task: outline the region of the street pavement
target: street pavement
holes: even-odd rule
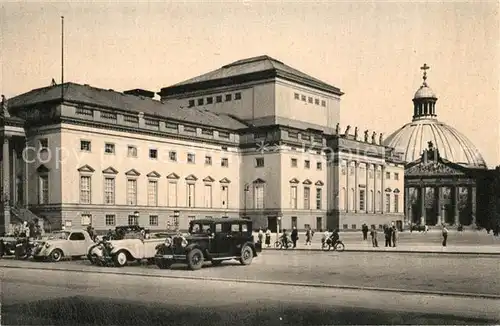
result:
[[[379,248],[373,248],[369,235],[367,240],[363,240],[361,232],[340,232],[340,239],[344,242],[346,251],[359,251],[404,252],[402,253],[413,252],[445,253],[454,254],[466,253],[475,254],[496,254],[500,255],[500,237],[495,237],[483,231],[472,231],[458,232],[453,230],[449,231],[447,247],[442,247],[442,236],[440,230],[432,230],[426,233],[422,232],[410,232],[406,231],[397,233],[396,247],[384,247],[385,243],[384,235],[379,232],[378,237]],[[305,245],[305,233],[299,233],[299,239],[296,250],[321,250],[321,239],[323,234],[319,233],[315,233],[311,245]],[[271,236],[271,249],[274,249],[274,243],[277,239],[276,233]],[[255,239],[257,239],[257,233],[255,233]]]
[[[265,284],[251,284],[163,278],[117,274],[100,274],[62,271],[2,268],[2,324],[9,325],[204,325],[306,325],[333,324],[426,324],[447,325],[470,324],[494,324],[500,322],[499,300],[350,290],[311,288]],[[227,266],[211,269],[215,271],[230,270],[236,273],[241,270],[258,272],[258,263],[246,267]],[[86,267],[70,262],[59,264],[80,267]],[[131,268],[115,269],[122,274]],[[30,264],[34,266],[39,265],[49,268],[50,264]]]
[[[391,289],[410,291],[450,292],[457,293],[495,295],[500,297],[500,266],[497,256],[467,256],[435,254],[414,254],[372,253],[285,251],[265,251],[248,266],[242,266],[236,261],[225,262],[217,268],[207,263],[205,268],[198,271],[188,271],[183,264],[175,265],[169,270],[160,270],[154,265],[149,266],[136,264],[121,269],[91,266],[88,261],[72,261],[56,263],[40,263],[1,259],[0,267],[9,267],[69,269],[88,271],[143,273],[150,275],[176,277],[198,277],[240,281],[258,281],[272,283],[286,282],[312,285],[350,287],[361,287]]]

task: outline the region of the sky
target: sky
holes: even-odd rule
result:
[[[200,1],[152,2],[142,1],[14,2],[4,1],[0,3],[0,92],[9,98],[35,88],[49,86],[52,78],[60,82],[61,50],[61,16],[65,16],[65,80],[106,89],[124,90],[142,88],[154,91],[215,69],[239,59],[266,54],[345,91],[341,101],[341,126],[358,126],[360,130],[370,129],[389,134],[411,120],[413,112],[412,97],[422,82],[421,66],[426,62],[430,67],[427,83],[438,94],[437,115],[440,120],[453,126],[467,136],[481,152],[490,167],[500,165],[500,106],[499,1],[452,2],[366,1],[247,1]]]

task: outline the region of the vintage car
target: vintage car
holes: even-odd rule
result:
[[[63,257],[80,258],[86,255],[89,247],[94,244],[94,242],[87,231],[80,229],[65,229],[67,230],[56,231],[46,235],[40,242],[39,240],[33,256],[34,260],[40,261],[48,259],[54,262],[60,261]]]
[[[13,235],[7,235],[0,238],[0,257],[5,256],[11,256],[15,255],[16,246],[23,238],[18,237]]]
[[[191,221],[189,227],[188,234],[184,236],[179,234],[175,236],[166,238],[163,243],[158,246],[155,258],[156,265],[161,269],[166,269],[175,263],[186,263],[191,270],[196,270],[200,269],[205,261],[209,261],[214,265],[218,265],[227,260],[236,259],[243,265],[249,265],[262,249],[261,244],[254,241],[254,237],[252,233],[252,221],[247,219],[231,218],[212,218],[208,219],[199,219]]]
[[[163,243],[164,239],[167,234],[163,234],[163,237],[158,237],[153,234],[149,237],[142,233],[128,232],[121,240],[104,240],[89,248],[87,256],[90,262],[95,265],[122,267],[126,265],[129,262],[146,260],[150,263],[154,263],[154,259],[156,252],[156,248],[159,244]]]

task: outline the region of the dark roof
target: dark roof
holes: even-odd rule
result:
[[[249,219],[237,218],[231,217],[227,217],[229,218],[204,218],[192,220],[193,224],[194,222],[199,223],[217,223],[224,222],[229,223],[227,222],[247,223],[252,221]]]
[[[226,129],[237,130],[248,126],[227,115],[212,112],[195,108],[183,108],[164,103],[147,97],[141,96],[129,95],[112,90],[107,90],[69,82],[64,84],[64,101],[85,104],[92,106],[96,106],[137,113],[142,112],[147,115],[159,116],[177,121],[216,127]],[[9,109],[14,113],[16,108],[20,108],[50,101],[61,101],[61,85],[52,86],[36,89],[12,98],[8,100]]]
[[[161,89],[160,95],[168,95],[190,91],[194,89],[203,89],[213,87],[213,84],[221,86],[227,84],[234,84],[240,81],[266,79],[264,78],[279,77],[291,80],[295,82],[316,88],[338,95],[343,95],[340,89],[324,82],[289,66],[280,61],[266,55],[239,60],[207,73]]]

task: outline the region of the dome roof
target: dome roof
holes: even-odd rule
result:
[[[404,153],[402,159],[408,163],[418,160],[421,156],[423,152],[428,146],[428,141],[432,142],[442,158],[447,160],[467,167],[482,168],[487,168],[486,164],[481,154],[469,139],[452,127],[435,119],[421,119],[415,120],[403,126],[385,139],[384,145],[394,148],[396,152]]]
[[[414,99],[427,98],[437,98],[436,95],[433,90],[424,83],[417,91],[414,96]]]

